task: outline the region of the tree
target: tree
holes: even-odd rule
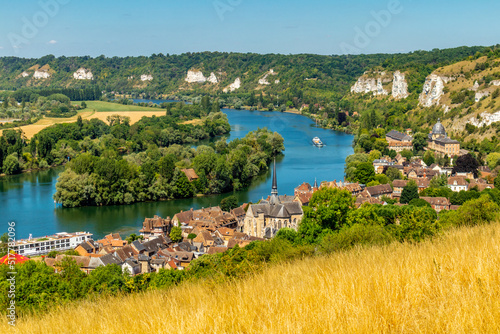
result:
[[[173,226],[171,230],[169,236],[171,240],[175,243],[179,242],[183,240],[182,233],[182,229],[178,226]]]
[[[221,210],[228,212],[237,207],[238,207],[238,201],[236,196],[232,195],[229,196],[221,200],[220,205]]]
[[[20,172],[21,170],[17,153],[11,153],[5,160],[3,166],[3,170],[5,174],[10,175],[16,174]]]
[[[391,181],[402,179],[403,177],[400,171],[396,168],[392,167],[388,167],[385,173],[385,174]]]
[[[455,162],[452,173],[473,173],[474,177],[476,178],[478,174],[478,170],[479,164],[477,160],[469,153],[468,154],[458,157]]]
[[[426,151],[423,158],[424,163],[428,166],[432,165],[435,162],[434,155],[431,151]]]
[[[124,239],[130,244],[135,241],[140,239],[144,239],[145,238],[141,235],[138,235],[134,233],[131,234],[127,237]]]
[[[197,235],[193,233],[189,233],[187,238],[191,240],[194,240],[192,239],[196,238]]]
[[[81,106],[83,109],[87,108],[87,105],[85,101],[83,101],[81,102]]]
[[[418,189],[418,187],[414,181],[410,181],[403,189],[402,193],[401,194],[400,203],[406,204],[410,202],[412,199],[419,198]]]
[[[494,180],[494,185],[496,189],[499,189],[500,187],[500,176],[497,176]]]
[[[413,156],[413,155],[412,151],[408,150],[402,150],[400,153],[402,157],[404,157],[408,160],[406,161],[410,161]]]
[[[424,150],[425,146],[427,146],[427,139],[425,134],[418,132],[420,133],[416,133],[413,139],[413,149],[415,154],[417,154],[419,152]]]
[[[362,184],[366,184],[374,180],[375,176],[375,171],[373,166],[372,163],[368,162],[362,162],[364,163],[360,163],[356,169],[355,173],[355,177],[356,181]]]
[[[413,206],[420,207],[431,207],[431,205],[426,201],[420,198],[412,198],[414,199],[410,200],[408,204]]]

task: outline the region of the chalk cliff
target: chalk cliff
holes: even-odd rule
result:
[[[408,97],[408,85],[405,78],[405,74],[401,73],[400,71],[396,71],[393,75],[392,96],[395,99],[403,99]]]
[[[91,71],[84,68],[79,68],[73,75],[74,79],[81,80],[93,80],[93,75]]]
[[[223,92],[232,92],[240,88],[241,86],[241,81],[239,77],[234,81],[234,82],[225,88],[224,87]]]

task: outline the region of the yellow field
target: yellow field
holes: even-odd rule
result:
[[[186,285],[164,292],[156,291],[125,297],[103,299],[96,303],[82,302],[40,317],[19,320],[16,329],[18,333],[126,333],[137,330],[146,333],[499,333],[500,327],[500,223],[487,226],[455,230],[435,240],[415,245],[407,244],[394,244],[381,248],[361,248],[323,258],[309,259],[290,264],[275,266],[260,274],[238,282],[219,285],[199,284]],[[0,332],[8,332],[5,321],[0,326]]]
[[[83,110],[73,117],[67,118],[53,118],[47,117],[40,120],[37,123],[15,128],[13,129],[22,129],[28,139],[30,139],[37,133],[49,126],[59,123],[66,123],[75,122],[79,114],[84,119],[89,119],[96,118],[105,121],[108,116],[113,115],[117,115],[130,117],[131,124],[132,124],[138,121],[144,116],[150,117],[154,115],[157,116],[161,116],[165,115],[165,110],[156,108],[152,108],[134,107],[140,109],[145,109],[138,111],[126,111],[120,110],[121,105],[117,105],[117,111],[95,111],[89,108]],[[111,103],[107,103],[108,107],[105,109],[111,109],[115,104]],[[101,104],[105,104],[107,102],[98,102]],[[1,136],[2,130],[1,129],[0,134]],[[87,103],[91,105],[91,102]]]

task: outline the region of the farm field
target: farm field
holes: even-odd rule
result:
[[[22,129],[27,139],[30,139],[37,133],[45,128],[58,123],[68,123],[75,122],[80,115],[83,119],[89,119],[96,118],[106,122],[107,116],[116,115],[125,116],[130,118],[130,123],[132,124],[140,120],[143,116],[150,117],[154,115],[157,116],[161,116],[165,115],[165,109],[123,105],[100,101],[87,101],[87,108],[82,110],[75,116],[68,118],[54,118],[46,117],[33,124],[23,126],[13,129]],[[4,130],[0,130],[0,136],[3,131]]]

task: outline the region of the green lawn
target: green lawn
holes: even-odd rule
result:
[[[86,101],[87,109],[94,110],[98,112],[103,112],[126,111],[158,111],[162,109],[156,108],[136,106],[130,105],[125,105],[114,103],[99,101]]]

